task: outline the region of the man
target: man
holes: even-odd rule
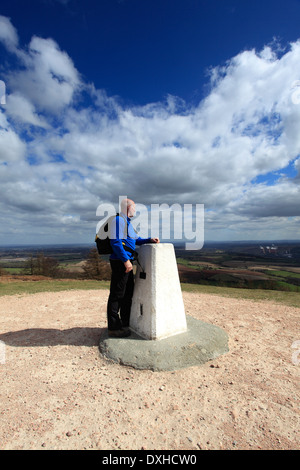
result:
[[[132,265],[134,254],[135,246],[147,243],[159,243],[159,238],[152,238],[144,239],[139,237],[131,224],[130,219],[135,215],[135,203],[129,199],[124,199],[121,203],[121,212],[119,216],[116,216],[115,223],[110,226],[110,241],[113,251],[110,257],[110,262],[112,271],[111,278],[110,293],[107,306],[108,336],[113,337],[122,338],[130,335],[129,324],[132,299],[134,287],[133,267]]]

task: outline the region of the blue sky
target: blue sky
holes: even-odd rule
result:
[[[6,85],[6,103],[0,106],[0,243],[90,243],[97,223],[96,210],[100,203],[117,203],[119,195],[125,194],[142,204],[205,204],[205,240],[299,239],[300,207],[299,203],[300,139],[300,1],[196,0],[3,0],[0,9],[0,78]]]

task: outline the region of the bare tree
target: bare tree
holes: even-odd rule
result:
[[[109,280],[111,275],[110,270],[109,263],[103,260],[98,253],[97,249],[93,248],[89,252],[83,267],[84,273],[83,275],[85,278],[103,280]]]
[[[41,275],[49,277],[57,277],[59,273],[59,265],[58,261],[53,258],[44,256],[44,253],[40,252],[35,259],[32,255],[31,255],[26,262],[24,268],[24,273],[32,275]]]

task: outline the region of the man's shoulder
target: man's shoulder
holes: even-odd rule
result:
[[[129,221],[126,216],[121,213],[122,214],[116,214],[116,219],[118,223],[124,224],[128,224],[130,223],[130,219]]]

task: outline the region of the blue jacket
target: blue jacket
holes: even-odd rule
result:
[[[111,260],[120,260],[125,263],[128,260],[133,260],[134,255],[124,249],[123,244],[135,251],[136,244],[141,245],[150,242],[150,238],[145,239],[138,236],[137,232],[134,229],[130,221],[130,218],[123,215],[117,215],[115,219],[115,223],[111,223],[110,230],[110,242],[113,252],[110,257]]]

